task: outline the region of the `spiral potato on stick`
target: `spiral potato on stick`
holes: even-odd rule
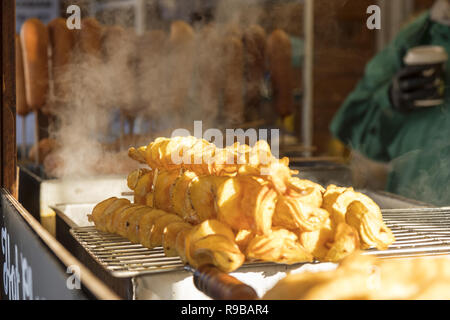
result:
[[[195,267],[206,263],[211,264],[226,272],[232,271],[240,267],[245,260],[245,256],[234,241],[234,234],[228,226],[217,220],[211,219],[195,226],[183,221],[178,215],[170,213],[144,205],[132,204],[129,200],[112,197],[101,202],[95,206],[92,212],[88,217],[100,231],[111,232],[128,239],[133,243],[139,243],[148,248],[163,246],[166,256],[179,256],[186,262]]]
[[[223,271],[228,272],[234,271],[244,263],[245,256],[234,241],[234,233],[227,225],[215,219],[207,220],[196,226],[188,233],[185,239],[185,253],[187,262],[194,267],[198,267],[204,264],[213,264]]]
[[[130,186],[134,188],[135,199],[141,199],[140,204],[145,204],[146,198],[154,198],[154,207],[163,210],[177,214],[189,223],[197,224],[210,219],[217,219],[225,223],[237,232],[242,229],[250,229],[261,234],[268,233],[272,225],[272,217],[275,211],[277,195],[266,180],[251,176],[222,177],[212,176],[198,176],[191,172],[187,171],[177,176],[177,170],[167,171],[162,170],[157,172],[155,187],[147,186],[149,173],[143,174],[137,182]],[[137,187],[141,185],[140,181],[145,181],[141,184],[147,185],[146,190],[155,190],[143,197]],[[132,172],[127,180],[133,180],[140,173]]]
[[[191,205],[187,200],[189,187],[192,180],[198,176],[190,171],[185,171],[177,177],[175,181],[171,190],[171,199],[173,211],[177,214],[182,217],[186,220],[189,215],[190,209],[192,209]]]
[[[213,264],[222,271],[229,272],[236,270],[247,260],[268,261],[287,264],[310,262],[314,260],[337,262],[356,251],[372,247],[385,249],[396,240],[384,223],[380,208],[371,198],[350,188],[339,187],[331,185],[325,189],[319,184],[293,176],[286,159],[278,160],[270,152],[270,148],[266,142],[259,141],[253,147],[237,143],[225,148],[218,148],[205,140],[192,137],[176,137],[171,139],[158,138],[147,146],[129,150],[129,156],[138,161],[149,165],[150,169],[140,168],[130,173],[127,179],[127,185],[134,193],[134,204],[125,199],[112,198],[101,202],[96,206],[89,218],[99,230],[116,233],[148,248],[162,246],[167,256],[180,256],[182,261],[196,267],[206,264]],[[263,169],[268,171],[267,175],[261,174]],[[268,162],[262,161],[263,157],[269,158]]]
[[[133,243],[140,243],[145,246],[151,248],[162,245],[164,231],[166,227],[172,223],[182,222],[182,219],[176,215],[169,213],[143,205],[136,204],[132,204],[129,200],[112,197],[101,202],[94,207],[92,214],[87,217],[92,221],[99,230],[117,234],[129,239]],[[186,223],[184,226],[189,227],[190,225]]]
[[[277,262],[289,264],[301,262],[313,262],[313,255],[309,252],[297,241],[298,237],[294,233],[282,228],[274,229],[269,234],[257,236],[251,240],[247,247],[246,252],[248,258],[265,261],[277,261]]]
[[[162,241],[164,248],[165,255],[169,257],[178,255],[177,250],[176,243],[177,237],[182,231],[189,230],[193,227],[191,224],[184,222],[174,222],[169,224],[168,224],[164,230],[163,235]]]
[[[163,174],[161,179],[167,179],[169,175],[171,183],[161,182],[166,187],[166,195],[163,194],[161,199],[169,199],[173,204],[164,204],[174,208],[178,207],[176,214],[185,221],[194,224],[214,219],[228,226],[235,234],[235,243],[242,252],[246,252],[247,259],[256,259],[287,263],[311,261],[311,257],[325,261],[337,261],[359,248],[365,248],[363,241],[359,235],[363,230],[349,224],[335,222],[326,209],[318,207],[323,203],[322,193],[326,190],[319,185],[307,180],[302,180],[294,177],[290,181],[290,188],[286,195],[280,195],[263,179],[253,176],[215,177],[217,176],[198,176],[191,172],[185,171],[174,180],[172,175]],[[247,249],[255,238],[264,242],[268,251],[273,251],[274,247],[282,246],[291,250],[287,253],[273,253],[265,255],[255,249],[252,243],[253,249]],[[293,240],[297,245],[289,245],[284,242]],[[364,195],[354,195],[354,199],[362,199]],[[290,234],[294,236],[283,239],[285,234]],[[133,172],[129,175],[133,177],[138,174]],[[184,260],[189,262],[189,253]],[[274,230],[286,230],[283,232],[279,231],[273,234]],[[196,210],[203,210],[203,216]],[[356,200],[348,209],[356,205]],[[303,254],[308,251],[309,257]]]
[[[153,170],[158,169],[172,170],[177,169],[182,169],[191,171],[198,175],[230,176],[239,175],[257,175],[271,182],[278,191],[285,192],[287,188],[286,184],[292,173],[296,173],[289,169],[289,162],[288,158],[278,159],[272,155],[270,147],[267,142],[263,140],[259,140],[253,147],[243,144],[236,143],[230,146],[223,148],[219,148],[205,140],[191,137],[158,138],[146,146],[137,148],[131,147],[128,153],[131,158],[141,163],[148,164]]]

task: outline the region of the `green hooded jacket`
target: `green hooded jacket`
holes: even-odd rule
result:
[[[403,29],[390,44],[367,64],[364,76],[336,114],[331,124],[330,129],[333,135],[350,147],[375,160],[391,163],[392,167],[385,190],[414,199],[437,205],[450,205],[450,62],[446,64],[445,88],[445,102],[440,106],[422,109],[405,114],[400,113],[393,109],[389,97],[389,90],[393,77],[403,66],[403,57],[410,48],[422,45],[442,45],[450,54],[450,27],[431,20],[429,11]]]

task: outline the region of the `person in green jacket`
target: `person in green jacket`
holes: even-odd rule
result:
[[[416,46],[433,45],[441,46],[450,54],[450,0],[439,0],[430,9],[404,28],[390,44],[367,64],[363,77],[338,111],[329,127],[334,136],[352,149],[370,159],[389,164],[390,169],[385,190],[410,198],[436,205],[450,205],[450,62],[446,62],[444,80],[444,102],[438,106],[424,108],[414,106],[414,100],[426,95],[431,90],[437,90],[432,82],[421,76],[421,70],[412,70],[410,66],[405,66],[403,60],[408,50]]]

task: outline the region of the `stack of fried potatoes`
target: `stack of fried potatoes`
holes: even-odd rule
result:
[[[99,230],[118,234],[150,248],[162,245],[167,256],[180,256],[183,261],[195,267],[205,264],[212,264],[226,272],[236,270],[247,260],[268,261],[289,264],[318,260],[323,261],[338,261],[357,250],[372,247],[385,250],[394,240],[393,234],[383,222],[380,209],[375,202],[365,195],[348,188],[331,185],[325,188],[316,183],[293,176],[286,158],[279,160],[273,157],[266,142],[259,141],[254,147],[238,144],[222,149],[214,147],[203,139],[189,138],[159,138],[146,147],[130,149],[129,153],[132,158],[149,165],[150,169],[141,168],[130,173],[127,180],[128,186],[134,193],[134,204],[125,199],[111,198],[97,204],[89,218]]]

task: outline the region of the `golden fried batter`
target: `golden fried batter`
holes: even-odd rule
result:
[[[151,169],[137,169],[127,176],[127,185],[134,193],[134,203],[114,197],[105,200],[96,205],[88,219],[100,230],[118,234],[149,248],[162,245],[167,256],[179,255],[182,261],[196,267],[205,264],[212,264],[224,271],[231,272],[239,268],[246,259],[290,264],[315,260],[338,262],[357,250],[373,247],[383,250],[395,241],[392,231],[384,224],[380,208],[372,199],[354,189],[329,185],[326,189],[314,182],[293,176],[297,172],[289,169],[289,158],[275,159],[266,141],[260,140],[253,147],[237,142],[224,148],[219,148],[203,139],[192,137],[175,137],[171,138],[158,138],[146,146],[129,150],[129,156],[141,163],[147,163]]]

